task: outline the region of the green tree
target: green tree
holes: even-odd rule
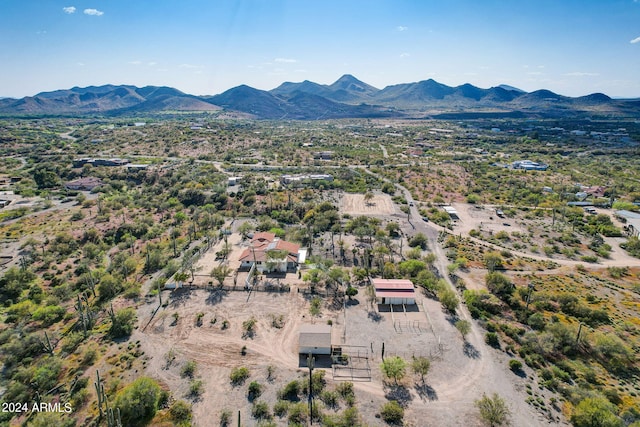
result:
[[[372,193],[368,191],[364,194],[364,200],[366,205],[369,205],[373,199],[374,197],[373,193]]]
[[[575,427],[621,427],[625,425],[623,421],[616,415],[616,406],[603,397],[590,397],[584,399],[577,404],[571,417],[571,421]]]
[[[136,314],[134,308],[126,308],[119,310],[115,313],[110,330],[110,335],[115,338],[119,338],[129,336],[132,332]]]
[[[215,267],[211,270],[210,275],[211,277],[216,279],[218,282],[220,286],[222,286],[226,278],[229,277],[233,270],[229,267],[224,265],[220,265],[220,266]]]
[[[414,357],[412,361],[411,366],[412,370],[415,374],[420,375],[423,385],[425,381],[425,377],[429,371],[430,367],[430,360],[425,357],[422,356],[418,357]]]
[[[406,372],[406,368],[407,364],[405,360],[398,356],[386,358],[381,365],[381,369],[384,375],[389,379],[395,380],[394,381],[397,386],[399,382],[405,376]]]
[[[427,237],[422,233],[417,233],[416,235],[411,238],[408,243],[410,247],[419,247],[424,250],[428,249],[427,248]]]
[[[357,295],[358,293],[358,289],[349,285],[346,290],[346,292],[345,292],[348,297],[349,300],[351,300],[353,296]]]
[[[10,267],[0,279],[0,297],[3,301],[10,300],[15,300],[19,297],[23,290],[27,288],[35,279],[36,275],[28,269],[22,269],[15,267]]]
[[[483,394],[482,398],[475,401],[475,405],[478,409],[480,413],[480,417],[483,422],[492,427],[499,426],[507,423],[511,414],[504,399],[500,397],[496,392],[490,397]]]
[[[515,288],[513,284],[508,277],[501,273],[492,271],[485,276],[485,282],[487,287],[490,292],[502,299],[505,300],[509,298],[513,292]]]
[[[123,425],[134,426],[146,425],[154,416],[158,408],[158,403],[161,393],[160,387],[156,381],[148,377],[140,377],[120,391],[116,396],[113,406],[120,409]]]
[[[119,280],[110,274],[105,274],[100,280],[97,288],[100,300],[103,301],[108,301],[114,297],[122,290],[122,286]]]
[[[53,171],[42,167],[39,167],[34,170],[33,174],[33,178],[36,183],[39,189],[43,189],[56,187],[58,185],[59,181],[58,175]]]
[[[453,290],[448,287],[443,287],[438,291],[437,295],[442,305],[445,309],[451,313],[455,313],[456,310],[459,304],[459,300],[456,294]]]
[[[461,334],[464,341],[465,340],[466,342],[466,336],[470,333],[471,329],[471,325],[469,321],[463,319],[459,319],[461,320],[456,321],[455,326]]]

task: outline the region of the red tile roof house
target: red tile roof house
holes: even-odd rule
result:
[[[370,279],[375,289],[375,295],[377,304],[411,305],[415,304],[415,289],[413,284],[410,280],[402,279]]]
[[[261,233],[256,233],[252,239],[251,246],[243,251],[239,258],[241,263],[240,270],[250,269],[255,261],[257,270],[261,273],[265,273],[295,271],[298,265],[300,246],[296,244],[282,240],[276,237],[274,233],[263,232]]]

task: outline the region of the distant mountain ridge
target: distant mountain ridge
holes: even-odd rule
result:
[[[507,85],[483,89],[467,83],[453,87],[430,79],[412,83],[394,84],[379,90],[347,73],[330,85],[320,84],[306,80],[298,83],[286,82],[269,91],[259,90],[243,84],[213,96],[194,96],[170,87],[156,86],[107,85],[51,91],[20,99],[0,98],[0,114],[5,116],[70,115],[128,115],[179,112],[225,111],[228,115],[261,119],[314,120],[322,119],[394,117],[418,118],[446,116],[457,117],[503,115],[549,117],[582,117],[592,115],[640,118],[640,101],[613,99],[604,94],[596,93],[580,97],[563,96],[545,89],[529,92]]]

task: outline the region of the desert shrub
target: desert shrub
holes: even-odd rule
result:
[[[544,329],[546,322],[543,314],[536,312],[529,316],[527,320],[527,324],[533,328],[533,329],[540,330]]]
[[[191,360],[191,361],[186,362],[183,366],[181,370],[181,375],[183,378],[186,377],[193,378],[194,375],[197,367],[197,365],[196,361]]]
[[[269,406],[266,402],[262,401],[258,401],[253,404],[251,411],[253,417],[260,420],[269,420],[272,416],[270,411]]]
[[[42,322],[42,326],[49,326],[58,321],[62,319],[62,318],[66,312],[64,308],[58,305],[49,305],[44,307],[40,307],[35,310],[32,315],[33,320],[40,321]]]
[[[625,242],[620,244],[620,248],[621,247],[627,251],[630,255],[636,257],[636,258],[640,258],[640,239],[637,237],[631,237]]]
[[[119,338],[129,336],[132,332],[136,314],[135,310],[132,308],[124,308],[116,312],[114,317],[112,320],[112,324],[109,331],[110,335],[114,338]]]
[[[337,392],[333,391],[323,391],[320,395],[320,399],[327,407],[332,408],[336,408],[338,405],[338,400],[339,396]]]
[[[489,345],[493,347],[498,348],[500,344],[499,343],[499,339],[497,333],[493,332],[487,332],[485,335],[485,342]]]
[[[348,381],[344,382],[342,382],[337,385],[335,390],[343,399],[347,399],[347,398],[351,397],[355,398],[354,388],[353,387],[353,383]]]
[[[190,425],[190,421],[192,416],[192,410],[191,406],[186,402],[182,400],[176,400],[173,404],[169,410],[170,418],[179,425]]]
[[[592,345],[594,350],[605,366],[615,371],[623,371],[628,367],[632,366],[634,359],[634,352],[621,338],[614,334],[610,333],[596,333]]]
[[[256,381],[252,381],[249,385],[248,390],[248,398],[251,402],[252,401],[259,397],[262,393],[263,386]]]
[[[572,424],[576,427],[590,427],[594,426],[613,427],[620,427],[624,426],[623,421],[616,415],[617,407],[603,397],[587,397],[578,403],[571,417]]]
[[[300,402],[295,404],[290,405],[288,413],[288,418],[289,424],[300,425],[305,425],[309,416],[309,413],[307,404],[303,402]]]
[[[301,390],[300,383],[295,380],[290,382],[282,389],[278,393],[278,398],[284,400],[295,401],[297,400]]]
[[[458,298],[455,292],[451,289],[447,287],[442,289],[437,292],[438,299],[439,299],[443,307],[450,313],[455,313],[456,310],[459,304]]]
[[[232,418],[232,414],[230,410],[229,410],[224,409],[221,413],[220,418],[220,427],[226,427],[230,426]]]
[[[290,403],[288,401],[284,400],[278,400],[274,405],[273,411],[276,416],[281,417],[285,416],[287,414],[289,407]]]
[[[62,343],[61,348],[63,352],[67,353],[71,353],[75,351],[77,347],[81,344],[84,339],[84,335],[79,332],[71,332],[62,339]]]
[[[190,382],[189,387],[189,395],[192,397],[197,397],[201,395],[203,391],[203,381],[201,380],[194,380]]]
[[[154,416],[158,408],[158,403],[161,390],[156,381],[148,377],[141,377],[118,392],[115,399],[114,406],[120,409],[121,417],[123,424],[131,426],[146,425]]]
[[[250,376],[250,372],[248,368],[244,367],[239,367],[233,369],[230,374],[230,378],[232,385],[236,386],[241,384]]]
[[[394,425],[402,425],[404,416],[404,410],[400,404],[397,401],[393,400],[384,404],[380,410],[380,414],[382,418],[387,424]]]
[[[510,416],[510,412],[504,399],[495,393],[490,397],[483,394],[482,398],[475,401],[475,405],[478,409],[480,414],[480,418],[487,424],[491,426],[496,426],[506,424]]]
[[[502,308],[502,303],[497,297],[483,290],[475,291],[477,290],[465,290],[463,293],[463,297],[468,308],[473,318],[489,317],[493,314],[497,314],[501,312]]]
[[[410,239],[409,240],[409,246],[413,248],[415,247],[419,247],[423,250],[427,250],[427,237],[422,233],[418,233]]]
[[[508,277],[498,272],[492,271],[485,276],[485,282],[490,292],[491,292],[503,300],[507,300],[511,295],[515,288],[513,284]]]
[[[509,362],[509,367],[512,371],[517,372],[521,371],[522,367],[522,362],[516,359],[510,359]]]

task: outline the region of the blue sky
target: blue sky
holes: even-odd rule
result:
[[[573,97],[600,91],[614,97],[640,97],[640,0],[211,0],[0,0],[0,96],[22,97],[43,91],[100,84],[167,85],[195,95],[213,95],[243,83],[266,91],[284,82],[309,80],[328,85],[347,72],[376,87],[430,79],[453,86],[469,83],[486,88],[504,83],[529,91],[544,88]]]

